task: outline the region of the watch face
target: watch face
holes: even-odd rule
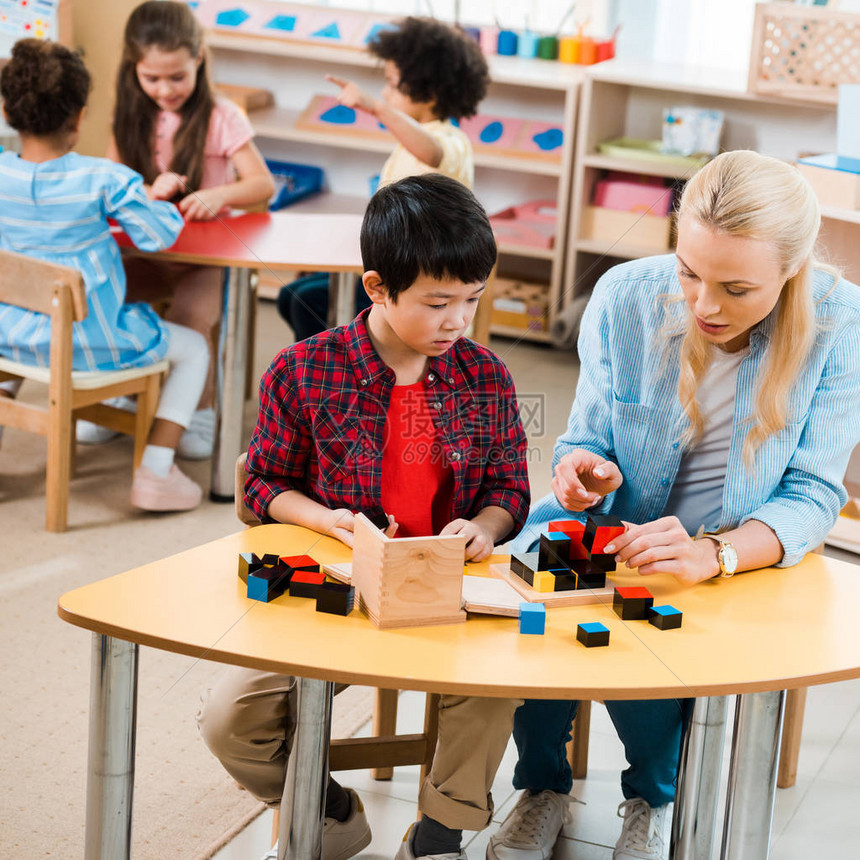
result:
[[[736,549],[731,544],[722,544],[719,555],[721,563],[726,572],[731,575],[736,572],[738,564],[738,557]]]

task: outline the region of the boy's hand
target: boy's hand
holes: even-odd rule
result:
[[[446,525],[440,532],[440,535],[466,535],[468,539],[466,544],[465,559],[478,562],[484,560],[492,553],[494,546],[494,540],[490,532],[474,521],[463,519],[457,519]]]
[[[366,95],[354,82],[331,75],[326,75],[326,79],[341,88],[338,99],[341,104],[347,107],[361,110],[375,115],[377,104],[376,100]]]
[[[335,509],[326,511],[320,532],[338,539],[350,548],[354,546],[354,531],[355,515],[348,509]],[[393,515],[388,514],[389,524],[383,533],[388,537],[394,537],[398,527]]]
[[[621,486],[623,478],[616,464],[584,449],[575,449],[562,457],[556,467],[551,485],[553,492],[565,509],[580,512],[597,504],[603,497]]]
[[[202,221],[214,219],[225,205],[225,199],[221,191],[216,188],[198,190],[188,195],[179,202],[178,207],[187,221]]]
[[[187,176],[176,174],[172,172],[166,172],[158,175],[149,188],[148,197],[153,200],[170,200],[178,194],[186,190]]]

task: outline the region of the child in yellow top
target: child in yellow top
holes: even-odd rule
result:
[[[345,106],[370,113],[396,138],[398,144],[382,168],[379,185],[384,186],[409,176],[433,172],[447,174],[471,189],[474,177],[472,144],[455,122],[473,116],[486,93],[489,77],[487,64],[477,44],[455,28],[432,19],[407,17],[394,28],[381,30],[368,44],[368,50],[384,62],[385,84],[380,98],[371,97],[351,81],[330,75],[326,78],[341,88],[339,100]],[[278,300],[279,313],[293,329],[297,342],[327,329],[328,287],[326,276],[315,275],[302,278],[282,288]],[[357,285],[356,296],[359,311],[368,305],[363,289]]]

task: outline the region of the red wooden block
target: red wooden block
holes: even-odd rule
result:
[[[299,556],[281,557],[279,562],[295,571],[312,571],[319,572],[319,564],[311,557],[307,555],[297,555]]]
[[[583,540],[584,544],[592,554],[603,554],[605,547],[611,540],[624,532],[624,525],[618,518],[610,515],[596,515],[588,517]]]
[[[614,590],[624,599],[637,598],[653,598],[653,596],[647,588],[641,587],[618,587]]]
[[[570,538],[570,561],[584,560],[589,558],[589,553],[584,543],[585,523],[578,520],[569,520],[555,521],[548,523],[547,532],[562,532]]]

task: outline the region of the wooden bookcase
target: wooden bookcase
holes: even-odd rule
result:
[[[377,94],[382,88],[382,75],[376,60],[364,50],[300,43],[283,39],[259,37],[213,29],[206,36],[212,56],[212,77],[219,83],[258,86],[273,91],[276,105],[249,114],[265,157],[314,164],[325,168],[330,192],[295,204],[305,211],[363,211],[368,195],[367,178],[378,172],[394,145],[393,138],[378,140],[345,131],[339,135],[298,127],[296,121],[314,94],[337,92],[324,78],[327,73],[350,78]],[[540,284],[545,293],[551,320],[562,293],[576,121],[580,86],[584,73],[580,67],[534,59],[511,57],[489,57],[492,85],[480,113],[560,123],[566,140],[557,161],[476,151],[475,192],[490,214],[510,206],[541,198],[556,201],[558,224],[554,247],[548,249],[500,242],[499,275]],[[492,331],[497,334],[549,342],[548,332],[494,325]]]
[[[803,104],[773,96],[749,94],[744,76],[720,70],[693,69],[647,63],[618,60],[590,68],[582,88],[574,168],[565,289],[561,298],[564,306],[589,293],[600,274],[621,261],[669,250],[626,244],[623,234],[600,241],[583,237],[583,215],[591,202],[595,182],[610,169],[666,178],[681,188],[693,169],[659,165],[643,161],[606,156],[598,151],[599,143],[623,136],[645,139],[661,138],[662,110],[666,107],[689,105],[723,110],[725,118],[721,147],[725,150],[746,148],[791,161],[805,153],[832,151],[835,144],[836,114],[833,106],[822,104]],[[860,237],[860,212],[824,210],[823,244],[835,262],[843,264],[849,277],[860,272],[855,248]]]

